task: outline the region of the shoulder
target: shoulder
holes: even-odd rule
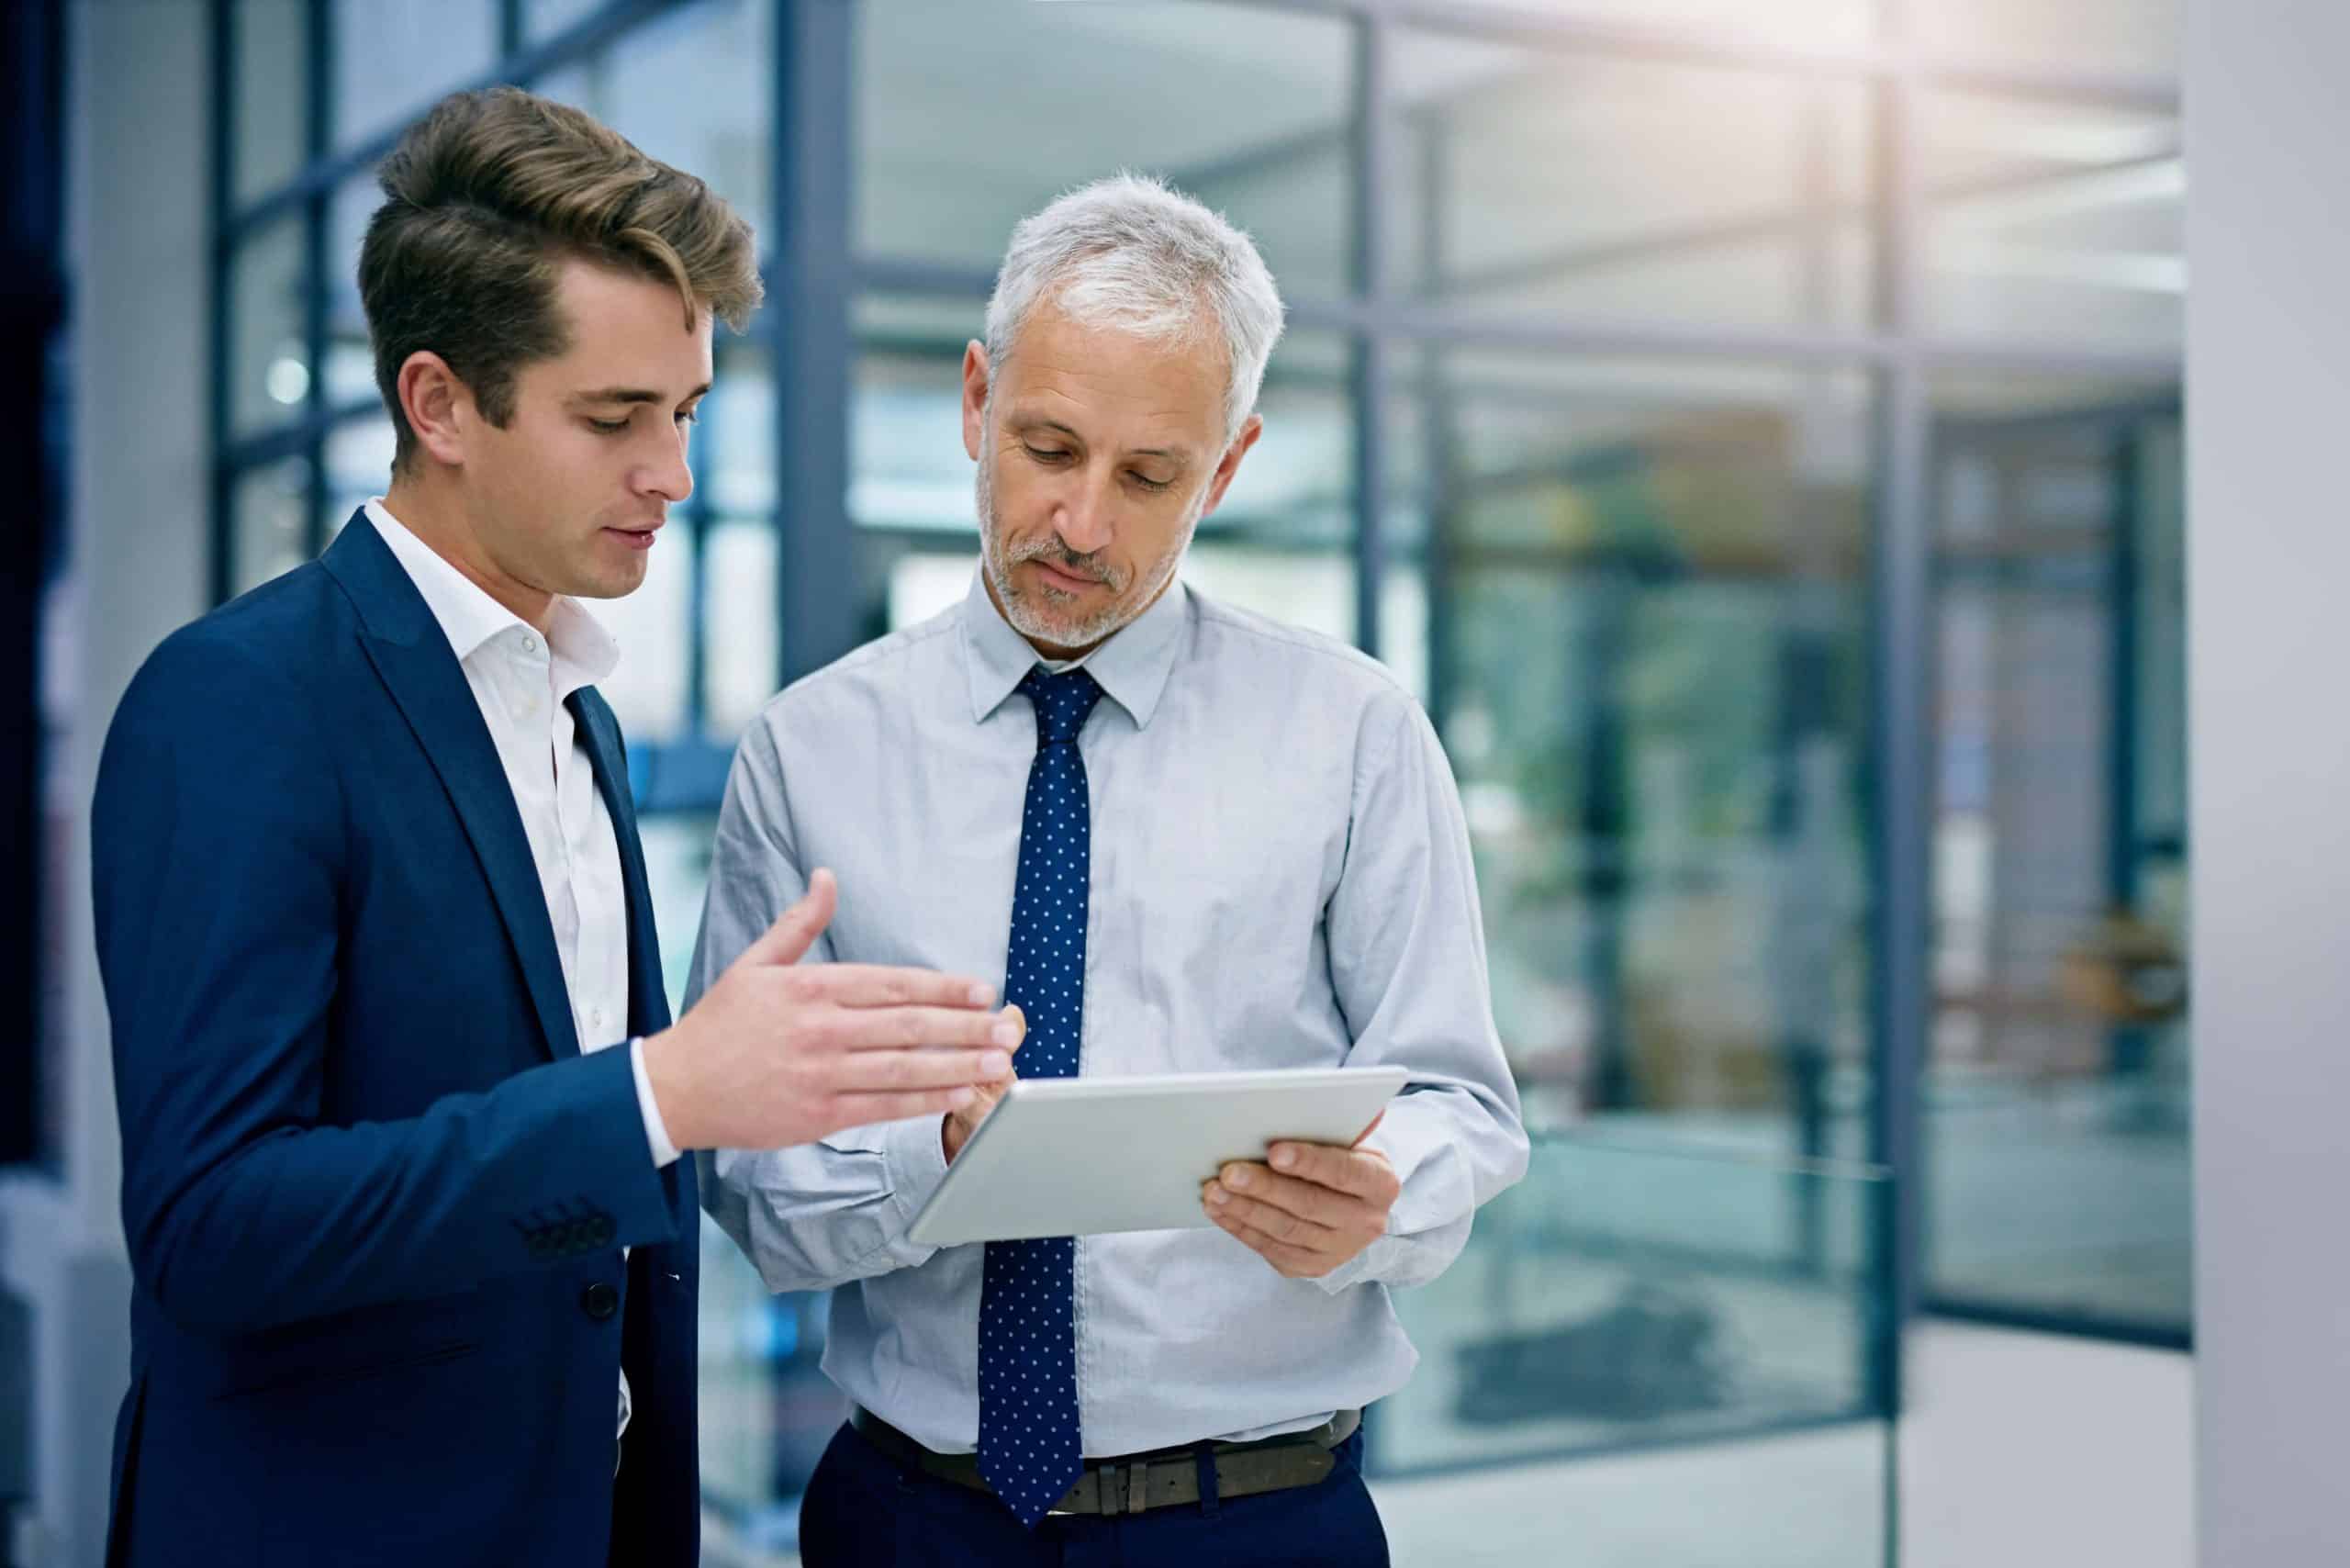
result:
[[[315,562],[295,569],[208,612],[169,634],[144,661],[124,695],[121,711],[156,718],[201,716],[217,722],[226,711],[262,723],[289,716],[289,703],[299,707],[305,689],[328,677],[328,661],[320,657],[334,633],[348,628],[348,609],[326,571]]]
[[[787,687],[768,702],[744,729],[736,753],[736,769],[759,774],[778,774],[787,756],[827,756],[838,760],[845,752],[870,743],[885,725],[906,722],[907,716],[957,686],[957,611],[951,610],[865,644]]]
[[[1292,692],[1295,700],[1310,700],[1326,709],[1333,705],[1392,723],[1417,711],[1418,701],[1389,667],[1348,643],[1233,606],[1192,589],[1189,593],[1192,634],[1200,657],[1244,663],[1259,678]]]

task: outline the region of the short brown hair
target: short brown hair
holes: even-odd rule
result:
[[[704,308],[740,331],[763,296],[751,229],[704,181],[652,159],[611,129],[576,108],[509,86],[449,95],[406,132],[381,166],[378,180],[386,198],[369,221],[359,263],[360,293],[373,343],[376,380],[397,434],[395,472],[405,469],[417,443],[397,391],[399,368],[418,351],[437,353],[472,392],[486,419],[501,427],[512,417],[515,375],[521,365],[566,352],[569,333],[556,306],[555,282],[563,262],[579,258],[676,286],[690,330]]]

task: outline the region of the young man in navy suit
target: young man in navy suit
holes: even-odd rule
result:
[[[921,970],[794,963],[829,922],[837,892],[822,876],[680,1021],[670,1024],[619,727],[596,689],[619,655],[580,600],[623,596],[641,584],[668,508],[689,494],[687,432],[711,378],[713,318],[740,328],[760,296],[750,230],[709,189],[574,110],[507,88],[446,99],[388,157],[359,278],[397,451],[389,491],[352,518],[325,555],[175,633],[140,671],[111,725],[94,803],[96,934],[113,1032],[134,1296],[132,1381],[118,1423],[110,1563],[688,1564],[698,1558],[695,1358],[696,1148],[789,1146],[856,1125],[959,1108],[1005,1073],[1017,1028],[979,982]]]

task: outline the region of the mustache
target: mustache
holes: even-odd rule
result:
[[[1125,586],[1121,574],[1101,559],[1099,552],[1084,554],[1070,552],[1058,538],[1047,537],[1017,543],[1008,554],[1007,566],[1039,560],[1059,570],[1118,589]]]

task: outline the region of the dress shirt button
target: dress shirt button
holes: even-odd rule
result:
[[[610,1319],[618,1309],[619,1296],[617,1290],[610,1284],[599,1281],[588,1285],[580,1297],[582,1309],[590,1319],[600,1322]]]
[[[522,650],[526,653],[535,654],[539,648],[536,639],[526,633],[521,640]]]

